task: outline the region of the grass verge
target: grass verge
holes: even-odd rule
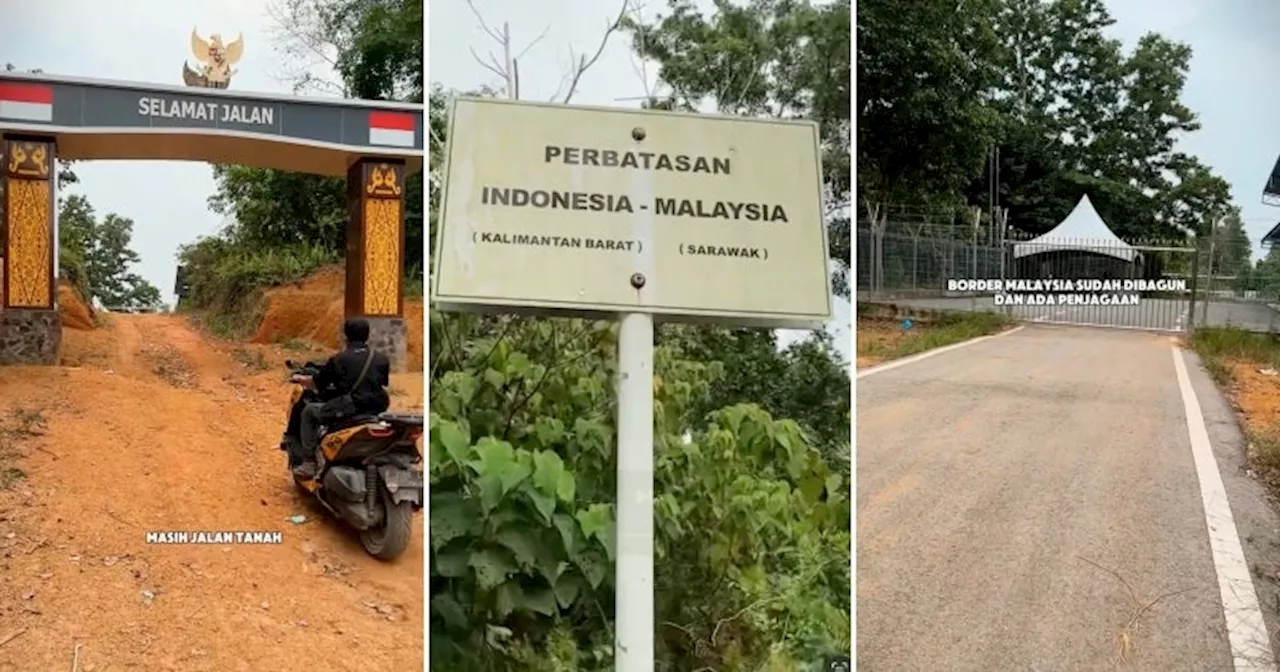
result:
[[[942,347],[967,340],[1000,332],[1014,325],[1015,321],[1001,314],[979,312],[937,313],[888,317],[884,306],[871,306],[865,309],[860,303],[858,312],[857,335],[857,363],[860,368]],[[904,320],[910,320],[910,328],[904,326]]]
[[[1263,481],[1267,483],[1275,494],[1280,494],[1280,335],[1255,333],[1231,327],[1197,329],[1188,340],[1188,344],[1200,357],[1210,376],[1223,391],[1239,414],[1248,447],[1247,452],[1250,465]]]

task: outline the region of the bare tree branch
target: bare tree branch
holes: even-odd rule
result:
[[[291,64],[285,72],[274,75],[278,81],[288,82],[296,92],[311,90],[345,96],[346,90],[340,81],[316,74],[315,69],[323,69],[332,72],[336,72],[339,47],[334,40],[335,36],[328,34],[314,0],[271,0],[267,4],[267,12],[274,25],[271,31],[275,39],[275,49],[286,56],[284,62]]]
[[[645,96],[645,105],[650,104],[653,100],[653,90],[650,84],[647,66],[649,61],[645,56],[636,55],[638,51],[641,55],[646,51],[645,34],[643,30],[637,30],[636,34],[639,41],[638,48],[631,50],[630,55],[634,72],[641,80]],[[636,5],[632,12],[636,25],[645,26],[643,12],[645,5]]]
[[[474,0],[466,0],[467,5],[488,37],[498,44],[502,49],[504,56],[501,63],[493,52],[489,52],[487,61],[478,54],[473,48],[469,48],[473,57],[477,63],[503,80],[505,93],[509,97],[518,98],[516,62],[541,42],[551,30],[550,26],[546,27],[540,35],[528,44],[517,54],[513,56],[509,25],[504,23],[501,32],[491,26],[476,6]]]
[[[475,5],[473,0],[466,0],[466,4],[476,18],[479,23],[479,27],[483,30],[494,40],[500,44],[504,44],[504,39],[502,35],[490,27],[478,9]]]
[[[505,65],[490,51],[487,59],[480,56],[474,48],[469,48],[471,55],[480,66],[503,80],[508,88],[507,95],[519,99],[519,81],[518,62],[536,46],[544,40],[551,30],[549,26],[517,53],[512,54],[509,28],[505,24],[502,31],[493,28],[481,13],[473,0],[465,0],[468,7],[487,36],[503,48]],[[630,0],[624,0],[619,13],[607,27],[594,54],[589,57],[577,54],[570,44],[571,71],[564,76],[555,94],[551,98],[552,103],[558,100],[564,91],[564,103],[570,102],[582,77],[601,57],[611,36],[621,28],[632,6]]]
[[[476,62],[487,70],[493,73],[500,78],[505,80],[506,76],[503,67],[496,63],[496,59],[491,52],[489,55],[490,62],[486,63],[477,53],[474,48],[469,47],[470,52]]]
[[[517,59],[521,58],[525,55],[548,35],[551,27],[548,25],[538,37],[531,42],[514,57]]]
[[[596,52],[589,59],[580,56],[576,63],[574,72],[568,86],[568,90],[562,103],[568,104],[571,100],[584,73],[598,61],[606,47],[611,36],[620,29],[630,8],[630,0],[623,0],[620,11],[615,19],[607,26]]]

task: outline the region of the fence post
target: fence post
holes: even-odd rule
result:
[[[982,210],[975,206],[972,211],[973,217],[971,236],[971,247],[970,252],[971,260],[969,277],[974,280],[979,279],[978,264],[978,251],[979,231],[981,224]],[[971,294],[971,300],[970,311],[976,311],[979,299],[977,293]]]
[[[1195,323],[1195,318],[1196,296],[1198,285],[1198,271],[1200,251],[1199,240],[1197,240],[1192,255],[1192,262],[1190,274],[1190,296],[1188,310],[1188,322],[1186,328],[1187,333],[1190,334],[1194,331]]]
[[[1000,277],[1002,289],[1008,279],[1007,267],[1008,263],[1008,254],[1007,250],[1009,245],[1007,238],[1007,216],[1006,212],[1002,210],[1001,215],[999,237],[998,236],[999,254]],[[1003,308],[1002,312],[1007,316],[1012,316],[1012,307],[1006,304]]]
[[[918,236],[912,235],[912,283],[911,288],[913,296],[918,292],[919,288],[918,278],[919,244]]]
[[[1214,289],[1214,275],[1217,270],[1216,255],[1216,244],[1218,232],[1222,219],[1210,219],[1209,255],[1207,259],[1206,290],[1206,295],[1203,302],[1201,323],[1207,325],[1208,321],[1207,313]]]

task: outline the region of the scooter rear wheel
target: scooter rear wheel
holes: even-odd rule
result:
[[[401,555],[408,546],[412,533],[413,506],[411,502],[394,503],[386,492],[382,492],[382,499],[386,513],[383,526],[362,531],[360,535],[362,543],[367,552],[381,560],[390,561]]]

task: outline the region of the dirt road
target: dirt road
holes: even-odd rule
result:
[[[1220,586],[1222,523],[1215,519],[1212,548],[1189,425],[1167,335],[1073,328],[1032,327],[858,379],[858,668],[874,672],[928,670],[1231,670],[1241,623]],[[1277,518],[1240,466],[1244,449],[1229,412],[1192,357],[1188,357],[1192,385],[1201,402],[1209,439],[1200,454],[1219,467],[1250,571],[1263,575],[1275,568]],[[1263,615],[1274,629],[1275,591],[1270,584],[1259,587]]]
[[[80,672],[112,670],[257,671],[268,670],[422,670],[422,535],[419,523],[410,549],[393,565],[367,558],[356,538],[325,519],[296,495],[277,449],[288,391],[281,366],[286,356],[301,360],[308,354],[263,347],[213,343],[179,316],[114,316],[103,330],[67,333],[63,368],[0,368],[0,671],[68,670],[77,649]],[[284,544],[267,546],[169,546],[144,544],[147,530],[281,530]],[[393,407],[422,409],[421,373],[393,377]],[[297,526],[288,519],[300,513],[308,520]]]

